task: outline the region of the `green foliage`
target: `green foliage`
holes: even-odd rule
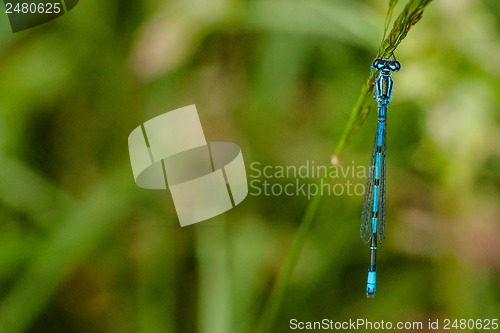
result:
[[[408,2],[404,9],[395,21],[392,29],[382,45],[380,49],[384,50],[379,55],[384,58],[391,57],[398,46],[406,36],[412,26],[416,24],[422,17],[423,12],[425,8],[432,0],[413,0]],[[392,12],[397,2],[398,1],[390,1],[387,19],[387,23],[392,16]]]
[[[57,20],[17,34],[0,30],[0,319],[1,333],[32,332],[196,332],[205,333],[290,332],[289,320],[313,321],[328,318],[338,321],[361,318],[392,321],[450,318],[492,318],[500,314],[499,243],[500,161],[498,143],[500,93],[498,63],[500,48],[498,1],[465,2],[441,0],[423,10],[428,1],[389,2],[385,1],[301,0],[244,1],[230,0],[172,1],[87,0]],[[378,55],[390,57],[394,51],[404,68],[394,76],[395,86],[388,119],[387,184],[387,238],[379,251],[380,282],[376,299],[367,301],[364,294],[368,250],[358,238],[362,195],[342,193],[311,196],[251,193],[242,204],[221,216],[191,227],[180,228],[169,192],[140,190],[133,182],[126,138],[137,125],[166,111],[196,103],[208,141],[230,141],[241,145],[250,181],[269,181],[271,185],[317,185],[323,180],[347,191],[347,182],[363,187],[366,175],[361,171],[369,162],[376,118],[369,111],[374,73],[366,72],[378,49]],[[331,147],[335,145],[338,164],[328,170],[338,176],[259,176],[251,165],[301,167],[307,162],[329,167]]]

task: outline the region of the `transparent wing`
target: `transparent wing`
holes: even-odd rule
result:
[[[369,169],[369,173],[366,184],[365,191],[362,213],[360,231],[360,235],[364,243],[368,243],[371,239],[372,235],[371,229],[371,225],[373,205],[374,191],[373,193],[374,182],[376,163],[377,135],[375,135],[375,139],[374,141],[371,160]]]
[[[385,239],[385,173],[386,167],[385,169],[386,163],[386,121],[384,124],[382,136],[381,157],[381,163],[380,178],[381,176],[379,187],[379,198],[378,231],[378,240],[381,244]]]

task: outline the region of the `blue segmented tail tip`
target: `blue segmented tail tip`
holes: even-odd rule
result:
[[[369,271],[368,274],[367,282],[366,293],[367,298],[374,298],[376,289],[376,272],[374,271]]]

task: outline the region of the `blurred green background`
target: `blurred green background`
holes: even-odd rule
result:
[[[205,0],[175,1],[85,0],[60,19],[14,35],[6,27],[0,33],[0,332],[153,332],[254,333],[310,200],[304,196],[248,196],[240,206],[214,219],[181,229],[169,191],[145,191],[134,184],[128,156],[127,136],[135,127],[154,116],[190,104],[196,104],[208,141],[232,141],[241,146],[249,175],[252,161],[271,166],[301,166],[312,160],[317,165],[328,165],[382,38],[387,1],[295,0],[283,1]],[[395,52],[403,70],[393,75],[395,87],[388,118],[386,241],[379,247],[377,296],[372,301],[364,298],[369,249],[358,236],[363,197],[358,195],[326,195],[320,203],[297,264],[287,285],[272,332],[290,332],[289,319],[304,321],[334,320],[411,321],[500,318],[500,3],[495,0],[436,0],[427,7],[422,18]],[[369,163],[377,116],[372,112],[343,152],[342,167],[366,167]],[[365,178],[341,177],[334,182],[364,184]],[[270,183],[295,182],[290,178],[275,178]],[[319,183],[319,179],[311,176],[305,183]],[[406,0],[395,10],[395,18]]]

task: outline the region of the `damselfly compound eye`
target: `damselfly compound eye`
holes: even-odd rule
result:
[[[393,61],[388,62],[388,65],[389,69],[395,72],[398,72],[400,70],[401,66],[399,62],[395,60]]]
[[[376,58],[372,63],[371,68],[375,70],[380,70],[385,67],[385,61],[382,59]]]

